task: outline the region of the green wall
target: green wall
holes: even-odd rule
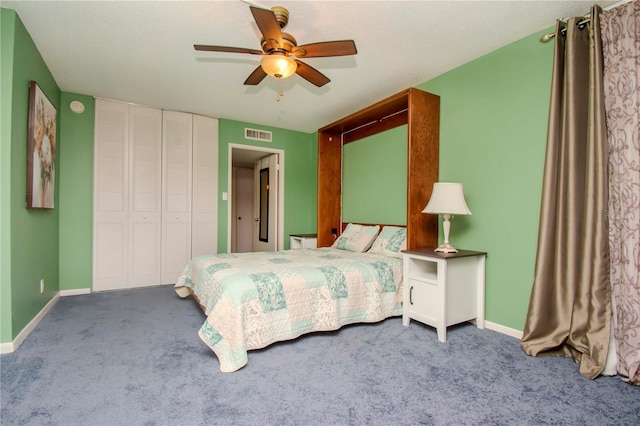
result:
[[[317,134],[310,134],[289,130],[224,119],[219,119],[219,153],[218,252],[227,252],[228,201],[222,200],[221,194],[228,191],[228,144],[242,144],[274,149],[280,149],[285,151],[285,182],[284,223],[285,249],[289,247],[288,235],[299,233],[315,233],[317,225]],[[272,139],[270,143],[244,139],[244,127],[272,131]]]
[[[9,321],[11,325],[10,335],[2,326],[2,342],[12,341],[59,290],[59,230],[58,226],[60,191],[60,160],[56,154],[55,210],[25,209],[29,81],[35,80],[58,111],[57,141],[60,148],[60,90],[27,31],[13,10],[2,9],[2,46],[3,74],[6,68],[11,67],[11,88],[8,94],[2,91],[3,105],[10,97],[11,103],[9,111],[3,111],[3,127],[2,138],[3,154],[8,154],[11,164],[1,164],[8,167],[10,184],[8,206],[2,205],[2,221],[9,215],[9,231],[3,228],[2,239],[4,248],[8,237],[10,253],[2,252],[2,266],[9,264],[9,275],[2,274],[2,296],[10,292],[11,307],[8,313],[3,300],[2,322]],[[40,294],[39,283],[42,278],[45,282],[44,293]],[[13,36],[13,46],[5,46],[5,35],[10,41]],[[5,129],[7,123],[10,134]],[[8,112],[9,118],[4,117]]]
[[[541,31],[491,53],[431,80],[417,87],[441,96],[440,163],[440,181],[463,182],[465,195],[472,215],[452,219],[450,241],[458,247],[487,252],[486,287],[486,320],[519,330],[523,330],[534,273],[538,226],[553,54],[553,45],[541,43],[538,38],[547,31]]]
[[[13,70],[14,37],[15,31],[15,11],[0,8],[0,92],[1,96],[0,101],[0,247],[0,342],[8,342],[13,340],[11,310],[11,228],[10,224],[11,212],[11,140],[12,116],[11,111]]]
[[[93,202],[93,167],[95,102],[93,97],[63,92],[61,97],[60,120],[60,138],[62,142],[60,150],[60,222],[60,240],[59,244],[60,262],[60,290],[86,289],[92,285],[92,262]],[[86,108],[83,113],[77,114],[70,111],[69,104],[75,100],[82,102]]]
[[[408,126],[405,125],[343,145],[343,175],[342,218],[344,222],[356,222],[406,225],[407,179],[407,138]]]

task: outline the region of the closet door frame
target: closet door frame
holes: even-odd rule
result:
[[[228,150],[227,185],[227,194],[222,194],[224,200],[226,195],[229,200],[233,200],[233,150],[247,150],[264,152],[266,157],[270,154],[278,154],[278,199],[277,203],[278,207],[277,222],[278,236],[277,234],[278,244],[277,250],[284,250],[284,210],[285,188],[285,151],[281,149],[276,149],[244,144],[228,143]],[[227,251],[229,254],[232,246],[232,220],[235,220],[232,211],[232,202],[227,202]]]

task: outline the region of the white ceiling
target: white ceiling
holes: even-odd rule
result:
[[[252,4],[268,7],[285,6],[291,14],[285,31],[296,37],[299,45],[321,41],[354,39],[359,53],[355,56],[305,59],[307,63],[328,76],[332,82],[319,89],[297,75],[282,81],[285,96],[277,103],[277,81],[269,76],[259,86],[243,86],[244,79],[259,65],[260,56],[194,51],[193,43],[260,49],[260,35],[249,8],[249,1],[2,1],[0,6],[16,10],[53,75],[61,90],[157,107],[302,131],[310,132],[406,88],[414,86],[523,37],[553,25],[557,18],[587,14],[594,1],[270,1],[255,0]],[[599,1],[602,7],[613,1]]]

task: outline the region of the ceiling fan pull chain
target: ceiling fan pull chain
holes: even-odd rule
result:
[[[281,78],[277,78],[278,84],[278,94],[276,98],[276,101],[279,102],[281,98],[284,94],[282,89],[281,86]]]

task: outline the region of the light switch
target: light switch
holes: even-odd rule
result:
[[[227,192],[223,192],[222,195],[222,200],[226,201],[227,199],[228,201],[228,194]]]

